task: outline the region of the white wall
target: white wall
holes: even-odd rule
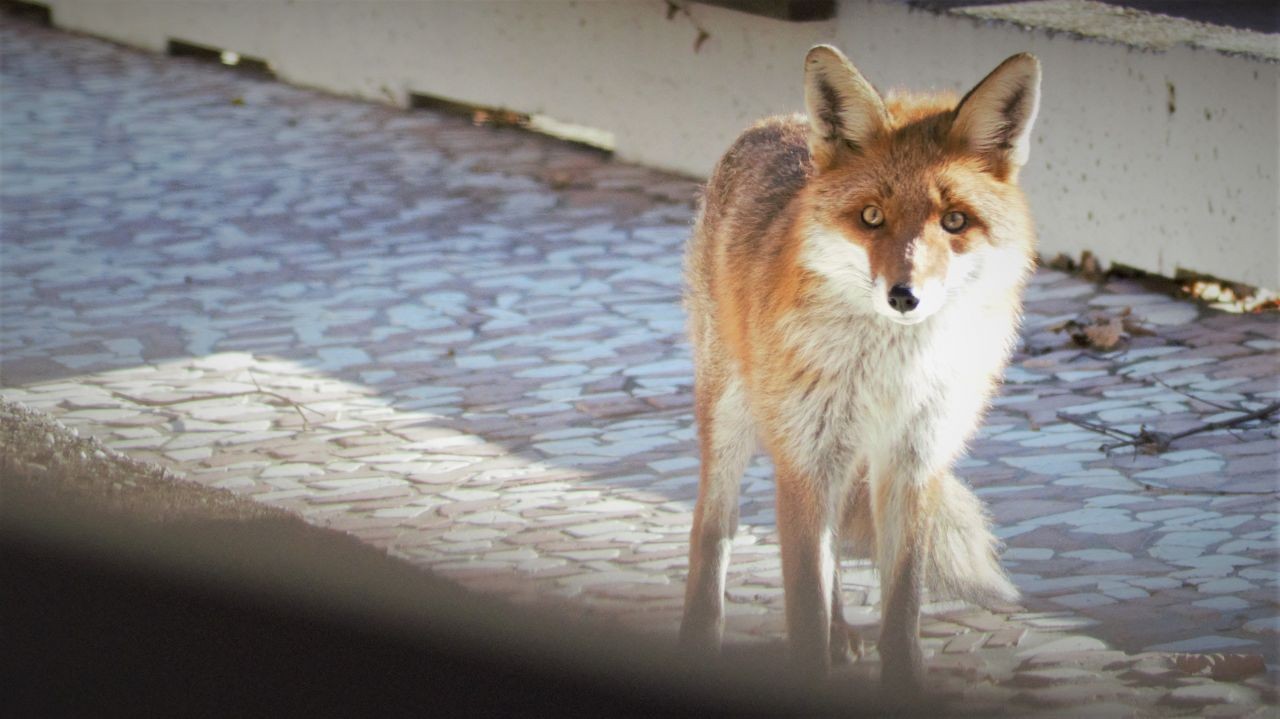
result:
[[[886,86],[915,83],[964,90],[1006,56],[1027,49],[1041,58],[1043,68],[1042,103],[1029,164],[1021,176],[1039,220],[1042,253],[1093,251],[1102,258],[1167,275],[1184,268],[1270,288],[1280,287],[1280,235],[1278,231],[1280,132],[1277,89],[1280,84],[1280,65],[1181,46],[1161,53],[961,19],[906,11],[902,6],[848,2],[837,22],[837,36],[867,76]],[[1173,88],[1175,112],[1168,112],[1170,84]]]
[[[663,0],[611,2],[457,0],[453,2],[230,0],[49,0],[57,25],[160,51],[172,37],[265,58],[285,81],[402,105],[412,91],[532,113],[611,131],[621,158],[689,174],[704,175],[737,132],[761,115],[801,109],[801,58],[811,44],[830,41],[842,47],[876,85],[966,89],[1008,55],[1027,49],[1041,56],[1045,72],[1042,107],[1031,161],[1022,178],[1038,217],[1043,255],[1091,250],[1101,258],[1168,275],[1182,268],[1270,288],[1280,287],[1280,179],[1280,64],[1185,47],[1156,52],[910,10],[902,4],[843,0],[833,21],[789,23],[703,5],[690,5],[694,21],[711,35],[695,53],[696,27],[682,14],[668,21]],[[1174,86],[1176,111],[1168,113],[1169,84]]]

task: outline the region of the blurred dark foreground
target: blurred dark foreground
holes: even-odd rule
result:
[[[4,642],[4,705],[8,716],[170,715],[175,716],[309,715],[456,716],[762,716],[941,716],[939,705],[883,703],[874,688],[845,678],[812,684],[786,674],[778,650],[728,656],[715,666],[693,664],[676,655],[668,643],[587,624],[565,612],[512,606],[465,590],[344,535],[308,525],[296,517],[171,477],[147,476],[144,468],[46,422],[34,435],[58,434],[56,443],[34,442],[8,425],[46,421],[33,413],[7,412],[0,435],[0,608]],[[164,522],[142,515],[151,494],[164,491],[164,508]],[[105,480],[114,488],[98,497],[92,492]],[[77,458],[88,458],[87,471],[76,471]],[[120,481],[123,470],[141,478]],[[118,495],[136,495],[121,506]]]

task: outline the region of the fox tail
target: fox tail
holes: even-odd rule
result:
[[[996,601],[1013,602],[1019,598],[1019,592],[1000,565],[998,553],[1000,544],[991,531],[989,516],[982,504],[969,488],[953,475],[947,474],[940,479],[931,513],[923,571],[925,584],[934,596],[960,599],[980,604]]]

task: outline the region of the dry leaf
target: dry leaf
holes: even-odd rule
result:
[[[1107,322],[1085,327],[1083,333],[1087,339],[1089,345],[1097,349],[1106,351],[1112,349],[1120,342],[1124,335],[1121,319],[1112,318]]]
[[[553,170],[544,175],[544,179],[552,189],[561,190],[566,189],[572,186],[575,178],[572,172],[565,170]]]
[[[1094,255],[1089,251],[1083,251],[1079,268],[1081,275],[1087,278],[1100,278],[1103,274],[1100,263]]]
[[[1047,266],[1052,269],[1067,272],[1073,272],[1076,268],[1076,264],[1071,257],[1063,253],[1060,253],[1049,261]]]
[[[1254,675],[1265,672],[1265,663],[1261,655],[1251,654],[1226,654],[1218,653],[1206,654],[1176,653],[1168,657],[1171,667],[1185,674],[1202,675],[1206,674],[1218,681],[1239,681]]]
[[[1056,333],[1067,332],[1075,346],[1090,348],[1102,351],[1111,351],[1123,342],[1135,336],[1148,336],[1156,334],[1153,330],[1147,327],[1144,320],[1133,313],[1132,308],[1126,307],[1117,311],[1114,317],[1102,312],[1092,312],[1050,327],[1049,330]]]

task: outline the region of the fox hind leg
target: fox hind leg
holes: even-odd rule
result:
[[[755,449],[755,431],[741,386],[737,380],[731,378],[718,382],[699,382],[695,390],[695,399],[701,455],[699,494],[696,504],[690,538],[689,570],[680,635],[680,646],[688,651],[704,654],[716,654],[722,640],[724,624],[724,589],[732,542],[738,526],[739,510],[738,502],[741,477]]]
[[[854,558],[875,558],[875,541],[873,521],[871,515],[866,465],[862,464],[856,467],[849,490],[844,499],[840,517],[833,581],[832,619],[831,630],[831,653],[833,665],[844,664],[864,657],[864,647],[860,633],[844,620],[840,560],[842,556]]]
[[[843,615],[843,596],[840,569],[839,556],[835,561],[833,575],[830,642],[830,651],[832,666],[847,664],[863,657],[864,652],[861,637],[857,630],[846,622]]]

